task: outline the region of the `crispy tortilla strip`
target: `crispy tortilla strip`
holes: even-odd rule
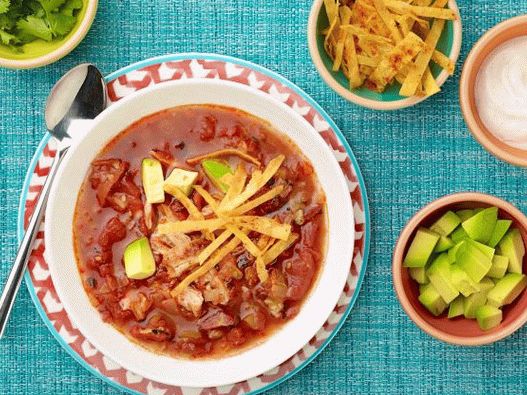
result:
[[[229,230],[224,230],[220,235],[205,248],[199,253],[198,257],[198,261],[200,265],[202,264],[229,238],[233,233]]]
[[[414,0],[411,2],[413,5],[420,6],[430,6],[432,2],[432,0]]]
[[[266,252],[274,243],[276,240],[267,235],[262,234],[259,239],[257,243],[258,248],[262,251],[262,254]]]
[[[354,25],[347,24],[345,25],[341,25],[341,30],[344,30],[354,35],[356,35],[362,38],[383,43],[391,44],[392,42],[390,39],[383,36],[378,35],[370,33],[363,29],[359,27]]]
[[[165,184],[164,188],[165,192],[166,192],[174,196],[185,208],[189,213],[191,219],[198,220],[203,220],[204,218],[203,214],[200,211],[194,204],[191,199],[190,199],[178,188],[172,185]],[[206,238],[210,240],[214,240],[214,234],[207,230],[203,230],[203,234]]]
[[[220,211],[224,212],[233,210],[248,200],[273,177],[278,170],[285,159],[285,155],[278,155],[269,162],[262,174],[255,171],[243,192],[229,200],[224,206],[220,206]]]
[[[435,50],[432,56],[432,61],[438,65],[449,73],[449,75],[453,75],[455,70],[455,65],[452,60],[438,50]]]
[[[222,149],[215,151],[202,155],[196,156],[192,158],[187,159],[186,162],[191,165],[195,165],[202,161],[202,160],[226,156],[237,156],[259,167],[262,165],[259,160],[240,150],[232,148],[225,148],[227,149]]]
[[[324,4],[327,16],[328,16],[328,20],[331,22],[338,17],[339,13],[339,4],[338,0],[324,0]]]
[[[431,72],[429,67],[427,67],[424,74],[422,82],[423,84],[424,92],[426,96],[430,96],[439,92],[440,90],[439,86],[438,86],[436,81]]]
[[[205,190],[202,186],[196,185],[195,184],[194,188],[203,198],[205,201],[212,209],[215,213],[218,211],[218,202],[211,196],[209,192]]]
[[[231,222],[235,224],[244,228],[282,240],[287,240],[291,232],[291,225],[287,224],[283,224],[273,219],[267,217],[249,216],[230,217]]]
[[[457,15],[453,10],[441,8],[433,7],[427,7],[411,5],[399,0],[383,0],[387,8],[394,12],[401,14],[412,13],[417,16],[427,17],[432,18],[450,20],[457,20]],[[382,0],[375,0],[380,1]]]
[[[247,175],[244,164],[240,163],[230,181],[228,190],[221,202],[219,206],[221,207],[225,205],[236,196],[238,196],[244,189],[247,177]]]
[[[224,226],[227,221],[221,217],[216,219],[196,220],[188,220],[176,222],[169,222],[158,225],[158,230],[160,234],[181,233],[188,233],[205,230],[213,231]]]
[[[336,42],[335,49],[334,60],[332,68],[333,71],[338,71],[340,68],[342,64],[344,52],[344,47],[347,35],[349,34],[344,30],[340,29],[339,31],[337,43]]]
[[[324,46],[325,50],[328,54],[330,57],[334,57],[334,51],[333,47],[335,43],[336,39],[335,38],[335,32],[339,32],[340,22],[338,17],[337,17],[332,20],[330,19],[330,24],[329,28],[325,34]]]
[[[234,250],[241,242],[238,238],[233,238],[226,244],[221,248],[214,253],[212,257],[208,260],[196,270],[183,279],[170,293],[171,297],[176,297],[192,283],[196,280],[203,275],[207,273],[215,266],[228,254]]]
[[[446,21],[441,19],[436,19],[433,24],[425,41],[425,45],[422,51],[417,56],[415,62],[410,67],[408,75],[401,88],[399,94],[407,97],[415,95],[419,85],[427,68],[435,48],[443,30]]]
[[[403,38],[395,20],[392,15],[388,10],[385,4],[385,0],[372,0],[375,8],[385,24],[390,32],[390,35],[394,41],[396,43],[400,42]]]
[[[299,236],[295,233],[291,233],[286,240],[280,240],[275,243],[268,251],[263,254],[262,259],[266,266],[274,261],[280,254],[286,250],[297,240]]]
[[[351,24],[355,25],[377,35],[385,37],[390,37],[390,32],[373,5],[371,0],[356,0],[352,8]]]
[[[227,225],[227,229],[233,233],[242,243],[248,252],[255,257],[261,256],[262,252],[247,235],[243,232],[236,226],[232,225]]]
[[[346,40],[344,49],[345,55],[345,63],[347,70],[347,75],[350,82],[350,88],[353,89],[358,87],[362,85],[363,81],[360,74],[359,68],[359,64],[357,56],[354,38],[350,33]]]
[[[379,59],[377,58],[373,58],[363,55],[359,55],[357,56],[358,64],[360,65],[364,65],[369,66],[375,68],[379,63]]]
[[[413,33],[409,33],[405,38],[398,43],[394,49],[385,55],[384,55],[379,64],[367,80],[368,87],[378,92],[382,92],[387,84],[389,84],[402,68],[409,64],[416,55],[420,52],[423,47],[424,43],[418,36]]]
[[[264,260],[263,260],[262,256],[258,256],[256,259],[256,269],[259,280],[263,283],[267,280],[269,276],[266,267]]]
[[[432,5],[432,7],[439,8],[443,8],[447,5],[448,1],[449,0],[436,0]]]
[[[230,212],[228,212],[228,215],[233,216],[237,216],[241,215],[270,200],[279,195],[283,191],[284,187],[283,184],[275,187],[263,194],[253,200],[249,201]]]

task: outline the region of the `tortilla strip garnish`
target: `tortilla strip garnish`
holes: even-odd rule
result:
[[[287,224],[283,224],[273,219],[267,217],[249,216],[241,216],[229,218],[233,223],[244,228],[282,240],[287,240],[291,232],[291,225]]]
[[[440,90],[439,86],[437,85],[436,81],[431,72],[429,67],[426,68],[422,81],[425,93],[428,97],[439,92]]]
[[[274,176],[285,159],[285,155],[278,155],[269,162],[262,174],[255,171],[243,192],[229,200],[224,206],[220,205],[219,210],[222,212],[230,211],[235,209],[249,199]]]
[[[372,67],[377,67],[377,66],[379,63],[379,59],[372,58],[364,55],[358,55],[357,58],[359,65],[364,65]]]
[[[379,64],[367,80],[368,87],[380,93],[388,83],[389,84],[402,68],[409,64],[416,55],[422,50],[424,43],[418,36],[413,33],[409,33],[406,37],[397,44],[392,51],[383,56]]]
[[[267,270],[266,271],[266,266],[262,256],[258,256],[256,259],[256,269],[259,280],[263,283],[267,280],[269,276]]]
[[[335,46],[334,62],[333,63],[332,70],[337,72],[340,68],[342,63],[344,51],[344,47],[346,39],[348,35],[348,33],[347,32],[343,30],[339,30],[338,38],[337,43]]]
[[[195,184],[194,188],[203,198],[207,204],[211,207],[212,210],[216,213],[218,209],[218,203],[210,194],[210,193],[201,186]]]
[[[174,298],[178,295],[184,290],[192,283],[196,280],[203,275],[207,273],[215,266],[228,254],[236,248],[241,242],[238,238],[233,238],[225,245],[214,253],[212,257],[204,263],[197,269],[182,280],[169,294]]]
[[[227,213],[228,215],[233,216],[237,216],[241,215],[270,200],[279,195],[283,191],[284,187],[283,185],[278,185],[272,189],[252,200],[247,202],[235,209]]]
[[[378,13],[389,30],[391,36],[395,43],[400,42],[403,38],[399,29],[396,22],[391,14],[386,7],[384,0],[373,0],[373,3]]]
[[[245,186],[247,175],[244,165],[240,163],[237,168],[229,183],[229,187],[224,197],[218,207],[226,206],[227,202],[231,200],[242,192]]]
[[[441,52],[437,50],[435,50],[432,56],[432,61],[444,69],[450,74],[448,75],[454,75],[455,65],[450,58],[449,58]]]
[[[204,230],[214,231],[215,230],[222,227],[227,222],[226,219],[220,218],[215,219],[197,220],[189,220],[174,222],[169,222],[158,225],[158,230],[160,234],[179,233],[189,233]]]
[[[410,67],[409,73],[402,86],[399,93],[402,96],[413,96],[417,90],[418,86],[421,81],[430,61],[431,57],[443,30],[446,21],[441,19],[436,19],[433,24],[425,41],[425,45],[422,51],[417,56],[416,60]]]
[[[260,250],[249,237],[236,226],[232,225],[227,225],[227,229],[234,234],[234,236],[238,238],[243,244],[249,253],[255,257],[259,257],[262,253]]]
[[[259,167],[262,165],[259,160],[240,150],[232,148],[227,148],[211,152],[206,154],[193,157],[186,160],[187,164],[193,165],[197,164],[203,160],[207,159],[220,157],[225,156],[237,156]]]
[[[221,234],[204,249],[199,253],[198,257],[198,261],[200,265],[204,263],[208,257],[218,249],[233,233],[229,230],[224,230]]]
[[[456,20],[457,18],[456,14],[453,10],[449,9],[411,5],[399,0],[383,0],[387,8],[395,12],[402,14],[411,13],[417,16],[427,17],[440,19],[451,20]],[[375,0],[380,1],[382,0]]]
[[[359,61],[358,61],[355,43],[354,37],[350,34],[346,39],[344,48],[345,54],[345,63],[347,70],[347,75],[350,82],[350,86],[352,89],[361,86],[364,80],[361,77],[359,69]]]
[[[341,29],[349,32],[362,38],[365,38],[382,43],[386,43],[389,44],[393,42],[389,39],[385,37],[367,32],[367,31],[359,27],[354,25],[347,24],[345,25],[341,25]]]
[[[291,233],[286,240],[280,240],[275,243],[269,250],[262,255],[262,259],[265,265],[272,263],[280,254],[286,250],[297,240],[299,236],[295,233]]]

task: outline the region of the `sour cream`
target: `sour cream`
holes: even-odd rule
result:
[[[490,132],[508,145],[527,150],[527,36],[522,36],[508,41],[494,49],[483,62],[476,78],[475,91],[475,98],[477,110],[482,121]]]

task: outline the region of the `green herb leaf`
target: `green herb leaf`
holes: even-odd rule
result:
[[[48,41],[52,41],[52,32],[50,28],[44,19],[29,15],[25,19],[21,19],[17,22],[17,26],[19,30],[23,33]]]
[[[83,5],[83,1],[81,0],[67,0],[66,2],[60,10],[61,13],[65,15],[72,16],[76,10],[78,10],[82,9]]]
[[[48,15],[49,25],[53,34],[56,36],[63,36],[69,33],[72,29],[76,22],[76,17],[72,16],[64,15],[60,13],[52,13]]]
[[[19,41],[17,37],[1,29],[0,30],[0,41],[5,45],[10,45],[18,43]]]
[[[52,12],[57,10],[58,8],[64,4],[66,0],[38,0],[44,10],[45,10],[48,15]]]
[[[10,0],[0,0],[0,14],[8,13],[7,12],[10,6]]]

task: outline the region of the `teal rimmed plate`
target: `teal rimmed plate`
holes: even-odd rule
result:
[[[349,83],[342,71],[332,72],[332,61],[324,50],[324,36],[319,32],[328,27],[328,19],[326,13],[323,9],[323,0],[315,0],[312,6],[308,23],[308,41],[311,57],[319,73],[327,84],[337,93],[347,100],[359,105],[372,109],[381,110],[394,110],[412,106],[427,99],[427,97],[404,97],[399,95],[400,84],[395,83],[390,86],[382,93],[378,93],[363,87],[351,90],[349,88]],[[438,43],[437,49],[443,53],[456,63],[460,53],[462,38],[462,27],[460,18],[454,21],[447,21],[445,27]],[[440,88],[450,75],[432,62],[431,71],[435,78]],[[448,6],[459,15],[459,11],[455,0],[449,0]]]

